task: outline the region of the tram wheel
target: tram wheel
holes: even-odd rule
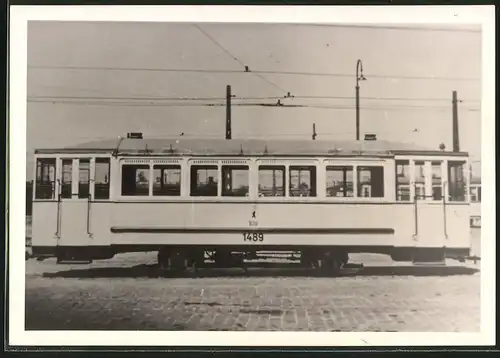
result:
[[[186,255],[182,251],[178,250],[160,249],[158,253],[158,264],[161,271],[169,271],[182,272],[187,269],[188,261]]]
[[[339,275],[343,266],[347,263],[348,259],[348,254],[344,252],[336,252],[328,251],[321,257],[317,260],[315,260],[315,268],[323,275],[335,277]]]
[[[170,253],[168,250],[164,249],[160,249],[158,252],[157,256],[158,266],[160,270],[164,271],[169,269],[170,267]]]
[[[329,276],[333,276],[335,277],[339,275],[342,267],[342,262],[339,257],[333,256],[324,260],[324,272],[328,274]]]

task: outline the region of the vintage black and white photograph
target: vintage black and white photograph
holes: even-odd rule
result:
[[[25,278],[24,326],[26,331],[117,331],[414,332],[473,333],[481,332],[481,303],[482,255],[487,241],[495,238],[481,233],[483,32],[481,24],[391,23],[282,23],[135,21],[32,21],[27,23]]]

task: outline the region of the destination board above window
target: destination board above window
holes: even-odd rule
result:
[[[221,164],[246,164],[250,161],[247,159],[230,159],[228,160],[223,160],[222,159]]]
[[[180,158],[177,158],[173,159],[153,159],[152,162],[154,164],[177,164],[181,162],[181,160]]]
[[[189,162],[191,164],[219,164],[219,162],[218,160],[202,159],[190,159]]]
[[[150,160],[148,159],[125,159],[120,161],[124,164],[149,164],[150,162]]]

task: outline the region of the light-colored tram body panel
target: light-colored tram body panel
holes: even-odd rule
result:
[[[417,207],[418,232],[415,228],[415,204],[341,204],[303,203],[285,204],[263,203],[165,203],[157,202],[115,203],[103,202],[91,203],[89,236],[86,225],[86,207],[78,203],[62,203],[59,239],[57,235],[57,202],[36,202],[34,206],[33,227],[33,243],[38,246],[86,246],[127,245],[237,245],[253,244],[243,241],[243,233],[254,230],[264,232],[264,241],[258,245],[323,245],[419,247],[470,247],[468,220],[468,207],[464,205],[446,205],[446,224],[443,217],[443,205],[419,203]],[[342,233],[341,229],[360,229],[368,231],[361,233]],[[394,229],[394,234],[373,232],[369,229]],[[272,233],[265,229],[289,229],[286,233]],[[326,230],[321,234],[315,233],[313,229],[332,229],[331,234]],[[112,233],[111,228],[126,229],[125,233]],[[213,233],[200,233],[195,229],[211,229]],[[182,228],[187,229],[187,233],[168,231]],[[252,212],[256,211],[256,218],[252,220]],[[250,221],[258,224],[251,227]],[[228,233],[224,229],[235,229]]]
[[[87,242],[89,246],[108,246],[112,244],[112,236],[110,230],[111,225],[112,221],[112,212],[114,209],[114,204],[106,201],[99,202],[95,202],[91,203],[90,218],[89,228],[90,236]]]
[[[111,235],[110,242],[115,245],[128,244],[159,245],[239,245],[252,244],[243,240],[244,232],[263,232],[263,242],[255,242],[260,245],[281,245],[368,246],[425,247],[469,247],[469,237],[462,227],[468,223],[463,220],[463,215],[467,215],[466,205],[446,205],[447,216],[445,224],[443,206],[436,204],[419,204],[417,216],[418,224],[418,232],[415,228],[415,205],[387,203],[382,204],[308,203],[158,203],[116,203],[113,209],[111,227],[117,231]],[[256,215],[252,218],[253,210]]]
[[[113,244],[159,244],[186,245],[244,245],[253,243],[244,241],[243,233],[256,231],[264,233],[263,241],[254,243],[263,245],[393,245],[395,236],[387,233],[379,234],[376,229],[393,229],[391,205],[338,205],[314,203],[195,203],[154,204],[144,203],[120,203],[113,211],[113,226],[119,232],[123,229],[130,232],[113,234]],[[186,233],[168,231],[178,228],[186,228]],[[374,232],[362,233],[352,229],[368,229]],[[404,236],[403,225],[400,233]],[[254,210],[256,215],[252,218]],[[406,236],[411,238],[411,234]]]
[[[415,231],[414,238],[416,247],[435,247],[462,248],[471,246],[467,219],[469,210],[468,205],[458,204],[447,204],[443,207],[443,203],[417,203],[416,208],[417,212],[415,221],[418,221],[418,230]],[[411,211],[415,215],[415,209]]]
[[[56,201],[43,201],[39,202],[34,202],[32,212],[32,246],[56,246],[58,243],[59,232],[58,228],[60,224],[57,215],[58,208],[57,210],[58,202]]]

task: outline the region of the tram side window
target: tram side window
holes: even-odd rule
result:
[[[457,201],[461,202],[465,201],[466,186],[465,181],[464,172],[464,168],[465,162],[461,162],[450,161],[448,164],[448,178],[449,184],[448,188],[450,201]]]
[[[154,176],[155,180],[153,184],[153,196],[180,196],[181,192],[181,165],[154,165]]]
[[[73,163],[72,159],[63,159],[62,162],[62,169],[61,192],[61,197],[64,198],[71,198],[72,196],[72,171]]]
[[[248,166],[222,166],[222,196],[228,196],[243,197],[248,196],[249,190],[249,170]]]
[[[94,195],[95,199],[109,199],[110,195],[110,158],[96,158],[95,165],[95,172]],[[146,174],[146,178],[148,179],[150,175]]]
[[[425,199],[427,195],[425,187],[425,162],[423,161],[415,161],[415,195],[417,199]]]
[[[149,173],[150,170],[149,165],[122,165],[122,195],[127,196],[149,196],[149,180],[150,176]]]
[[[79,162],[79,184],[78,197],[81,198],[88,198],[90,193],[90,159],[80,159]]]
[[[410,182],[409,165],[409,161],[405,160],[406,161],[396,161],[396,195],[397,201],[410,201]]]
[[[384,168],[380,166],[360,166],[357,171],[358,189],[358,197],[368,197],[379,198],[384,197]]]
[[[316,197],[316,170],[315,166],[289,166],[289,182],[290,180],[289,196],[300,197]]]
[[[37,169],[35,189],[35,199],[55,199],[55,183],[56,163],[56,159],[50,158],[38,158],[37,161]]]
[[[432,191],[432,200],[437,201],[442,200],[443,196],[442,189],[442,173],[441,162],[439,161],[433,161],[432,163],[431,161]]]
[[[471,202],[481,202],[481,186],[475,185],[470,187],[470,198]]]
[[[196,165],[191,167],[191,189],[190,187],[191,196],[205,196],[209,197],[218,195],[218,167],[215,165],[201,166],[203,165]]]
[[[326,197],[353,197],[353,166],[327,166],[326,171],[326,178],[327,183]]]
[[[259,166],[259,174],[258,195],[261,197],[285,197],[285,166]]]

